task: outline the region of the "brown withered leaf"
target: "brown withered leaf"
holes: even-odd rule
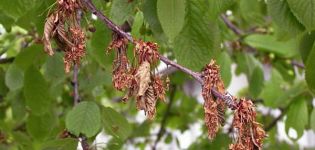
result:
[[[160,76],[153,76],[152,78],[152,82],[155,95],[157,97],[164,102],[165,100],[165,88],[163,84],[163,82]]]
[[[52,48],[51,43],[50,41],[53,36],[53,33],[56,27],[56,22],[58,22],[58,20],[55,14],[51,14],[46,20],[44,27],[44,31],[43,40],[44,48],[45,52],[49,54],[49,55],[53,55],[54,53],[53,49]]]
[[[143,96],[149,87],[149,84],[151,80],[150,77],[150,63],[146,61],[142,62],[144,63],[141,63],[139,67],[135,76],[136,76],[136,79],[139,84],[139,89],[137,95],[138,96]]]
[[[149,85],[148,89],[146,90],[144,95],[140,96],[137,97],[137,109],[146,111],[145,112],[145,115],[148,116],[149,119],[153,119],[155,117],[156,109],[156,105],[157,97],[155,95],[154,90],[152,85]]]
[[[237,132],[237,138],[236,143],[230,145],[230,149],[232,150],[253,149],[261,149],[263,144],[263,140],[266,136],[265,132],[260,124],[256,122],[256,111],[254,107],[254,104],[249,100],[244,99],[240,99],[240,100],[234,113],[233,124],[232,122],[233,128],[235,128]]]
[[[216,65],[214,60],[211,60],[209,64],[204,68],[202,72],[202,76],[204,83],[202,86],[202,95],[204,99],[205,123],[208,129],[208,135],[209,139],[213,139],[218,131],[221,124],[222,126],[225,122],[224,115],[226,107],[226,106],[225,102],[219,99],[216,99],[212,94],[211,90],[214,89],[223,94],[225,91],[223,82],[220,76],[220,72],[219,67],[220,66]]]
[[[134,52],[137,54],[139,63],[140,64],[145,61],[149,62],[150,63],[154,63],[158,60],[159,56],[158,49],[158,45],[155,43],[149,42],[145,42],[141,40],[137,40],[139,41],[135,41],[136,46],[134,48]]]

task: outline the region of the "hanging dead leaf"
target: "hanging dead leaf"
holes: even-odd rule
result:
[[[139,89],[137,95],[138,96],[143,96],[147,90],[149,86],[150,80],[151,82],[150,77],[150,63],[146,61],[144,61],[139,67],[135,76],[136,76],[136,79],[139,84]]]
[[[51,14],[46,20],[44,27],[44,34],[43,38],[44,48],[45,52],[49,54],[49,55],[53,55],[54,53],[53,49],[52,48],[51,43],[50,41],[53,36],[53,33],[56,27],[56,22],[58,21],[57,16],[56,18],[54,14]]]

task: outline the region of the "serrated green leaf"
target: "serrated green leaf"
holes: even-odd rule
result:
[[[267,1],[268,11],[269,15],[271,16],[276,25],[277,25],[279,30],[284,30],[282,31],[288,33],[293,36],[294,36],[301,32],[305,29],[303,25],[298,21],[291,11],[288,5],[286,0],[269,0]]]
[[[310,126],[313,131],[315,131],[315,109],[313,108],[310,118]]]
[[[5,83],[10,90],[13,91],[14,91],[23,87],[24,75],[24,74],[23,70],[18,67],[14,64],[11,64],[8,69],[5,76]]]
[[[285,122],[285,129],[288,134],[289,129],[291,128],[295,129],[297,133],[297,138],[295,139],[299,139],[303,134],[305,127],[308,123],[308,114],[307,105],[304,99],[300,97],[293,101],[289,108],[287,114],[287,118]]]
[[[250,76],[249,83],[249,90],[250,92],[253,96],[255,98],[259,95],[263,87],[264,80],[264,76],[262,68],[261,68],[257,66],[253,71],[252,75]]]
[[[46,142],[42,147],[42,149],[40,150],[75,150],[77,149],[78,141],[78,140],[71,138],[68,138],[64,139],[59,139],[51,141]]]
[[[63,79],[65,78],[64,64],[63,59],[63,54],[59,53],[54,54],[54,55],[47,58],[46,62],[43,67],[45,76],[48,81],[53,81],[54,83],[59,82]]]
[[[99,132],[101,125],[101,121],[100,110],[98,106],[95,102],[87,101],[85,101],[78,104],[67,114],[66,119],[66,128],[72,133],[78,136],[82,134],[86,135],[87,137],[91,137],[95,135]]]
[[[230,83],[232,77],[231,66],[232,61],[229,55],[225,52],[221,52],[217,59],[217,63],[220,67],[220,71],[221,77],[224,83],[225,87],[229,87],[228,86]]]
[[[268,35],[253,34],[248,36],[244,39],[244,41],[245,43],[262,51],[273,53],[283,57],[292,57],[296,55],[297,55],[297,42],[293,39],[288,41],[282,42],[284,41],[278,41],[274,36]]]
[[[207,9],[206,4],[202,1],[187,0],[186,3],[186,9],[185,24],[182,30],[175,40],[174,45],[174,49],[175,57],[178,61],[178,63],[189,68],[193,70],[198,71],[208,63],[210,62],[211,58],[213,58],[216,53],[215,53],[219,48],[219,39],[218,26],[215,24],[209,24],[205,17],[206,9]]]
[[[313,47],[315,39],[315,33],[314,31],[310,33],[305,33],[301,38],[299,46],[299,51],[303,61],[305,64],[307,61],[307,59]]]
[[[102,113],[103,127],[104,125],[105,132],[115,137],[116,138],[123,140],[127,138],[131,133],[131,127],[126,118],[119,113],[117,112],[113,109],[109,107],[105,107],[102,109],[103,115]]]
[[[314,45],[310,53],[309,54],[309,55],[306,62],[305,74],[305,78],[308,86],[310,90],[314,95],[315,93],[315,68],[314,70],[315,66],[315,47]]]
[[[178,35],[182,28],[184,24],[185,12],[185,1],[181,0],[158,0],[157,3],[157,14],[165,34],[167,35],[170,41],[173,41],[176,36]]]
[[[49,93],[49,86],[42,75],[39,71],[39,70],[32,66],[25,72],[24,83],[24,95],[26,100],[26,104],[30,107],[32,113],[36,114],[37,115],[45,114],[49,109],[51,105],[51,99]]]
[[[129,17],[133,16],[133,12],[137,3],[137,0],[133,0],[132,2],[129,2],[125,0],[114,0],[111,8],[110,15],[111,20],[116,24],[121,25],[128,19],[129,19]]]
[[[34,114],[31,114],[28,118],[26,123],[26,127],[29,134],[35,139],[39,141],[44,141],[46,138],[57,124],[57,118],[53,112],[48,112],[39,116]]]
[[[315,29],[315,0],[287,0],[288,3],[292,11],[300,22],[305,26],[307,30],[311,31],[311,30]]]

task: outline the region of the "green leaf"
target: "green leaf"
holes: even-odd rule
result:
[[[10,90],[13,91],[14,91],[23,87],[24,75],[24,74],[23,70],[22,70],[14,64],[11,64],[8,69],[5,76],[5,83]]]
[[[99,132],[101,125],[101,120],[100,111],[98,106],[95,102],[87,101],[89,102],[85,101],[78,104],[67,114],[66,119],[66,128],[72,133],[78,136],[82,134],[86,135],[87,137],[91,137],[95,135]]]
[[[149,24],[150,28],[152,31],[154,36],[159,42],[163,42],[166,41],[166,35],[164,33],[158,18],[157,11],[157,0],[145,0],[144,4],[143,5],[143,13],[145,21]]]
[[[65,139],[58,139],[51,141],[46,142],[42,147],[42,150],[75,150],[77,149],[78,141],[75,139],[71,138],[67,138]]]
[[[104,107],[102,110],[103,114],[102,115],[103,125],[106,133],[107,133],[115,137],[116,138],[123,140],[125,139],[131,134],[132,130],[130,125],[124,116],[117,112],[113,109],[109,107]]]
[[[14,141],[18,143],[19,147],[24,150],[34,150],[32,143],[31,138],[23,132],[19,131],[15,131],[17,132],[13,132],[12,135],[14,139]]]
[[[14,18],[17,19],[23,15],[28,11],[33,9],[42,4],[42,1],[40,0],[16,0],[13,2],[9,0],[1,0],[0,3],[0,9],[1,9],[8,15],[9,15]]]
[[[229,55],[225,52],[221,52],[217,59],[217,62],[220,67],[220,71],[221,77],[224,83],[225,87],[229,87],[228,86],[230,83],[232,76],[231,69],[231,65],[232,61]]]
[[[171,41],[178,35],[182,28],[184,24],[185,12],[185,1],[181,0],[158,0],[157,3],[157,11],[158,17],[160,21],[165,34],[166,34]]]
[[[307,105],[304,99],[302,99],[300,97],[293,101],[289,108],[287,114],[287,118],[285,122],[285,129],[288,134],[289,129],[292,128],[296,130],[297,134],[298,135],[296,139],[299,139],[303,134],[305,127],[308,123],[308,114]]]
[[[307,59],[306,63],[305,74],[305,78],[308,86],[310,90],[314,95],[315,93],[315,68],[314,70],[315,66],[315,47],[314,45]]]
[[[34,67],[30,67],[26,72],[25,74],[24,83],[24,94],[26,101],[26,103],[30,108],[32,112],[33,113],[37,115],[44,114],[48,111],[51,105],[51,99],[49,93],[49,86],[42,75],[39,71],[39,70]]]
[[[305,64],[307,61],[307,59],[313,47],[315,39],[315,33],[314,31],[310,33],[306,32],[301,38],[299,46],[299,51],[303,61]]]
[[[249,45],[258,49],[259,50],[267,52],[274,53],[282,57],[293,57],[293,56],[297,55],[297,42],[293,39],[288,41],[282,42],[284,41],[278,41],[274,36],[268,35],[253,34],[248,36],[244,39],[244,42]]]
[[[210,59],[214,57],[215,51],[219,49],[219,39],[218,26],[215,24],[209,24],[205,17],[207,8],[205,3],[202,1],[187,0],[186,3],[186,9],[185,24],[181,32],[175,40],[174,45],[174,49],[175,57],[178,61],[178,63],[191,69],[198,71],[206,64],[210,62]]]
[[[250,76],[249,83],[249,90],[250,92],[254,97],[255,98],[259,95],[263,87],[264,80],[264,76],[262,68],[261,69],[258,65],[253,71],[252,75]]]
[[[62,81],[65,77],[64,64],[63,59],[63,55],[61,53],[57,53],[47,58],[46,62],[43,67],[45,76],[48,81],[53,81],[54,83]]]
[[[306,27],[306,29],[310,31],[311,30],[315,29],[315,0],[287,0],[288,3],[292,11],[300,22]]]
[[[142,33],[143,35],[142,30],[144,26],[144,19],[143,12],[139,11],[138,11],[135,16],[134,19],[134,21],[132,27],[131,35],[136,38],[142,38],[141,34],[142,36]]]
[[[271,73],[271,79],[265,82],[265,84],[261,92],[259,97],[263,99],[266,106],[272,107],[275,108],[277,107],[277,103],[276,99],[281,96],[281,95],[283,91],[281,87],[281,86],[283,83],[283,79],[281,75],[277,70],[273,69]]]
[[[130,18],[129,17],[133,16],[133,12],[135,8],[137,1],[138,0],[134,0],[131,2],[126,1],[128,0],[114,0],[111,8],[110,15],[111,20],[116,24],[121,25],[126,21]]]
[[[14,61],[15,64],[24,71],[33,64],[34,60],[38,60],[37,59],[39,55],[39,54],[43,53],[43,46],[41,45],[33,45],[29,47],[28,47],[19,53],[16,57]]]
[[[0,23],[3,25],[6,30],[6,31],[10,32],[11,30],[11,28],[14,23],[14,19],[11,17],[7,15],[1,10],[0,11]]]
[[[263,17],[263,13],[262,15],[260,3],[258,0],[240,0],[240,13],[242,17],[248,23],[257,24],[262,24],[264,22]]]
[[[294,83],[292,87],[290,87],[287,91],[283,92],[282,92],[281,96],[278,97],[274,102],[275,106],[282,107],[284,107],[288,105],[293,100],[298,96],[302,96],[302,94],[308,92],[307,86],[305,82],[306,81],[299,81],[301,82]]]
[[[302,32],[305,28],[304,27],[297,19],[291,11],[288,5],[286,0],[268,0],[267,3],[269,15],[270,15],[275,23],[278,27],[279,30],[284,30],[284,32],[288,33],[293,36],[297,35],[297,34]]]
[[[310,118],[310,126],[313,131],[315,131],[315,109],[313,108]]]
[[[31,114],[28,118],[26,123],[26,127],[29,134],[34,138],[39,141],[44,141],[45,139],[50,133],[57,124],[57,118],[54,114],[53,112],[48,112],[39,116],[34,114]]]
[[[96,21],[95,24],[96,32],[94,32],[90,41],[88,44],[88,48],[89,47],[87,50],[89,55],[91,55],[99,64],[100,65],[105,68],[106,67],[108,67],[111,63],[113,59],[108,57],[106,57],[106,50],[111,40],[111,32],[105,27],[104,26],[103,22],[99,21]]]

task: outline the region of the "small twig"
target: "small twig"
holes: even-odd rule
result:
[[[156,147],[158,143],[162,137],[165,132],[165,128],[167,121],[168,118],[173,104],[176,91],[176,86],[172,86],[171,90],[170,88],[170,93],[169,102],[167,106],[166,112],[164,114],[163,119],[162,119],[160,128],[157,134],[157,137],[152,148],[152,150],[156,150]]]
[[[225,14],[221,14],[221,17],[224,22],[227,26],[229,28],[237,35],[240,36],[244,35],[244,32],[232,23]]]
[[[292,60],[291,63],[292,65],[302,69],[306,68],[305,67],[303,63],[300,63],[295,60]]]
[[[272,121],[270,124],[265,126],[264,130],[267,132],[271,130],[277,123],[279,121],[285,116],[285,111],[282,111],[280,115],[273,120]]]

